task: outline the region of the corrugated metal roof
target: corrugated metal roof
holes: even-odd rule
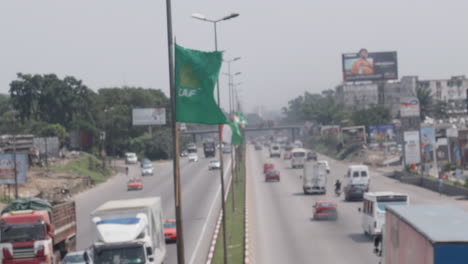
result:
[[[410,205],[408,206],[388,206],[386,210],[392,212],[405,222],[412,226],[425,237],[433,243],[456,242],[468,242],[468,212],[458,207],[451,205]]]
[[[117,200],[108,201],[97,208],[92,212],[92,216],[93,215],[98,212],[106,211],[110,211],[124,209],[134,209],[150,207],[157,205],[155,204],[160,204],[160,197],[151,197],[149,198],[139,198],[135,199]]]

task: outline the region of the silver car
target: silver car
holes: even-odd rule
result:
[[[216,169],[220,169],[221,165],[219,160],[211,160],[209,163],[208,168],[209,170]]]
[[[89,264],[93,263],[91,258],[89,256],[86,251],[78,251],[74,252],[69,252],[64,258],[61,263],[64,264]]]

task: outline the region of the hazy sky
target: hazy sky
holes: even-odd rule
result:
[[[218,24],[218,47],[225,51],[225,59],[241,56],[241,60],[232,64],[232,70],[243,72],[234,82],[243,82],[240,86],[243,101],[248,110],[257,105],[263,105],[270,109],[279,109],[292,99],[305,91],[316,92],[335,87],[341,80],[341,53],[354,52],[364,46],[370,51],[396,50],[398,54],[400,76],[407,75],[418,75],[422,78],[433,79],[468,74],[468,1],[395,0],[391,1],[360,0],[324,1],[297,0],[293,1],[265,0],[186,0],[182,1],[172,0],[174,34],[179,44],[188,48],[207,50],[214,50],[213,24],[190,18],[192,13],[199,12],[214,20],[234,12],[240,13],[239,17]],[[160,88],[168,94],[167,37],[165,0],[0,0],[0,93],[7,93],[11,81],[16,78],[16,73],[56,73],[61,77],[71,75],[81,79],[92,89],[122,85]],[[227,97],[227,77],[222,75],[220,79],[223,98]],[[227,98],[222,105],[227,106]]]

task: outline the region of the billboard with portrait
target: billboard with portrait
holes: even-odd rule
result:
[[[388,124],[386,125],[369,126],[368,128],[368,132],[369,142],[371,146],[375,146],[382,143],[383,144],[388,145],[395,144],[397,139],[396,136],[396,129],[394,124]]]
[[[366,141],[365,127],[363,126],[354,126],[352,127],[343,127],[341,131],[342,135],[342,140],[344,145],[359,143],[365,143]]]
[[[435,139],[435,132],[433,127],[421,127],[421,148],[422,162],[425,163],[430,163],[434,161]]]
[[[359,52],[342,54],[343,77],[344,81],[358,81],[381,80],[393,80],[398,79],[397,54],[395,51],[389,52],[368,52],[367,49],[361,49]]]

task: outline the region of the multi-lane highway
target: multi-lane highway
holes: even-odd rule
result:
[[[203,158],[203,153],[199,150],[199,162],[190,162],[185,158],[181,159],[181,179],[183,222],[185,246],[185,256],[187,264],[201,263],[205,262],[211,238],[220,209],[220,183],[219,170],[208,171],[208,159]],[[174,208],[172,162],[156,162],[154,166],[154,176],[147,176],[143,177],[144,188],[140,191],[127,191],[127,183],[128,177],[140,175],[139,165],[130,165],[130,176],[119,174],[107,182],[76,196],[78,220],[78,249],[84,249],[90,246],[93,237],[89,213],[106,201],[117,199],[127,199],[154,196],[161,196],[165,218],[175,218]],[[168,254],[165,263],[177,263],[176,244],[167,244],[167,250]],[[225,165],[225,178],[227,183],[230,176],[229,173],[230,155],[224,155]]]
[[[260,151],[254,151],[253,146],[248,146],[247,160],[249,203],[249,215],[251,243],[254,263],[331,263],[336,264],[360,263],[378,264],[378,259],[373,253],[373,244],[370,238],[365,236],[361,227],[361,216],[358,210],[362,202],[346,202],[342,197],[335,197],[333,184],[337,178],[343,178],[347,168],[350,163],[338,161],[319,155],[319,159],[328,160],[331,168],[331,172],[328,182],[328,191],[326,195],[304,195],[302,191],[301,169],[290,169],[290,162],[278,158],[270,159],[266,150]],[[382,171],[371,170],[371,191],[392,191],[410,194],[410,203],[415,204],[429,203],[437,204],[451,203],[468,210],[468,202],[463,200],[456,200],[416,186],[404,184],[384,176]],[[312,208],[313,202],[324,198],[333,200],[338,203],[339,220],[335,221],[312,221]],[[281,181],[265,183],[263,176],[262,167],[265,160],[273,160],[275,167],[281,171]]]

